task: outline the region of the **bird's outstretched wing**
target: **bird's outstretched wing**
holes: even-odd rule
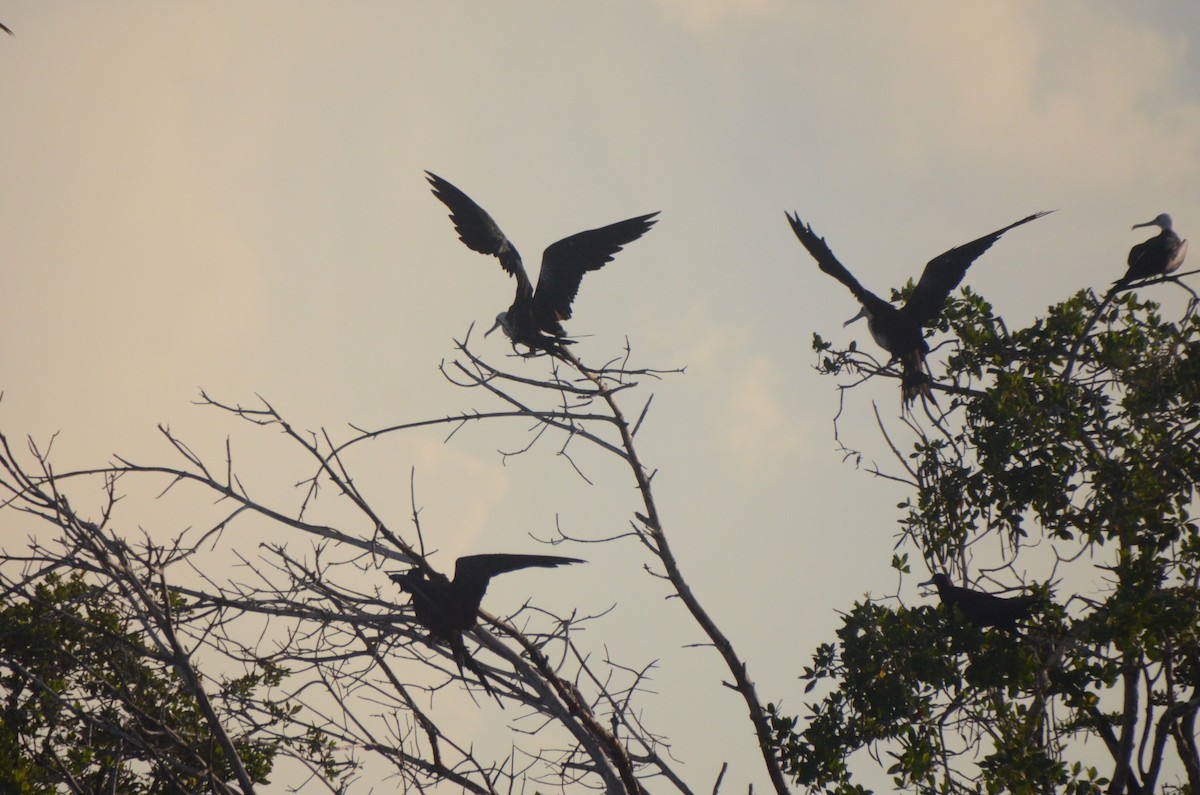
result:
[[[931,260],[926,266],[919,281],[905,305],[900,310],[916,323],[923,326],[939,314],[948,296],[961,282],[968,268],[1006,232],[1014,228],[1042,217],[1052,211],[1041,211],[977,239],[949,250]]]
[[[848,288],[861,303],[867,303],[881,300],[860,284],[857,280],[839,261],[825,242],[824,238],[820,237],[812,230],[810,225],[804,224],[797,215],[785,212],[794,233],[815,260],[822,271],[832,276]]]
[[[535,312],[542,327],[571,318],[571,305],[576,296],[584,274],[599,269],[612,260],[625,245],[640,238],[656,223],[656,212],[575,234],[558,241],[545,249],[535,295]]]
[[[488,213],[454,185],[433,173],[426,170],[427,179],[432,187],[434,195],[449,208],[451,219],[460,238],[468,247],[477,252],[498,257],[505,271],[518,279],[517,294],[532,296],[532,285],[523,266],[520,254]]]
[[[494,553],[460,557],[456,564],[453,586],[463,608],[474,613],[478,611],[480,603],[491,578],[496,575],[528,567],[553,567],[585,561],[562,556]]]

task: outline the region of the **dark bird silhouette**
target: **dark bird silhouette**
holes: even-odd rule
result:
[[[572,317],[571,305],[576,296],[584,274],[599,269],[609,262],[625,245],[638,239],[654,225],[656,212],[576,234],[558,241],[544,250],[536,291],[523,266],[521,256],[490,215],[455,186],[431,172],[425,171],[435,196],[450,209],[450,217],[461,240],[472,250],[497,257],[505,271],[517,279],[516,297],[508,310],[498,314],[494,325],[485,333],[485,337],[498,327],[502,328],[515,348],[518,342],[531,350],[560,351],[560,346],[572,343],[560,323]]]
[[[1174,272],[1183,264],[1187,251],[1187,241],[1179,238],[1172,228],[1172,217],[1164,212],[1150,221],[1134,225],[1132,229],[1150,226],[1159,226],[1159,234],[1132,247],[1127,258],[1127,272],[1113,283],[1077,338],[1070,352],[1063,376],[1064,380],[1069,379],[1075,364],[1079,348],[1107,306],[1120,291],[1135,282],[1155,276],[1164,276]]]
[[[491,578],[500,574],[528,567],[553,567],[586,561],[562,556],[499,553],[464,556],[456,561],[454,580],[450,580],[440,573],[429,573],[417,568],[404,572],[389,572],[389,577],[410,595],[416,620],[429,631],[432,638],[449,644],[461,675],[465,664],[476,674],[487,691],[492,693],[481,668],[475,665],[467,653],[462,638],[462,633],[475,627],[481,602]]]
[[[2,23],[0,23],[0,30],[2,30],[10,35],[14,35],[11,29]]]
[[[1037,598],[1028,595],[1006,598],[964,587],[954,585],[945,573],[938,572],[920,586],[936,585],[942,604],[949,610],[956,609],[966,619],[979,627],[995,627],[1008,631],[1015,631],[1017,621],[1029,617]]]
[[[1150,226],[1156,226],[1160,228],[1159,234],[1132,247],[1127,258],[1128,271],[1112,285],[1108,296],[1135,281],[1155,276],[1167,275],[1178,269],[1184,261],[1187,250],[1187,241],[1182,239],[1173,231],[1171,216],[1163,212],[1151,221],[1134,225],[1132,229]]]
[[[786,214],[795,234],[822,270],[844,284],[862,304],[861,312],[843,325],[848,325],[865,315],[872,338],[890,354],[892,360],[901,363],[903,402],[910,403],[919,395],[932,398],[929,386],[932,382],[924,359],[930,350],[922,329],[939,315],[950,292],[960,284],[968,268],[1007,231],[1046,215],[1050,210],[1034,214],[968,243],[952,248],[928,262],[919,281],[904,305],[899,309],[863,287],[839,261],[822,238],[818,236],[794,214]]]

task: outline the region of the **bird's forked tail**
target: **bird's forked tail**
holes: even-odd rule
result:
[[[927,399],[937,405],[931,389],[933,382],[924,357],[920,351],[914,350],[901,358],[902,398],[903,405],[907,407],[919,396]]]

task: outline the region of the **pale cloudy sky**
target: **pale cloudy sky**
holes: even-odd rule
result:
[[[766,698],[801,710],[800,669],[854,597],[895,589],[888,568],[900,490],[842,462],[831,434],[837,391],[812,371],[811,333],[870,345],[864,326],[840,327],[858,308],[846,290],[819,272],[787,228],[784,209],[808,220],[867,286],[883,294],[940,252],[1043,208],[1059,212],[1006,235],[966,278],[1015,324],[1084,286],[1103,286],[1122,272],[1128,247],[1147,235],[1128,228],[1167,210],[1184,236],[1200,227],[1200,4],[1180,2],[822,3],[776,0],[612,0],[602,3],[176,3],[22,2],[5,4],[0,19],[17,33],[0,41],[0,245],[4,249],[0,431],[55,441],[64,466],[94,463],[115,454],[167,458],[154,426],[164,422],[209,452],[220,451],[230,423],[190,404],[202,388],[233,403],[264,395],[303,428],[377,427],[475,406],[436,371],[471,323],[488,323],[511,299],[513,285],[494,262],[462,247],[421,173],[435,170],[489,209],[535,270],[543,246],[574,232],[660,209],[661,223],[584,283],[570,327],[586,360],[607,360],[629,339],[640,364],[689,370],[660,384],[641,438],[668,529],[694,588],[733,638]],[[610,462],[584,456],[595,487],[581,483],[550,442],[503,466],[495,450],[522,446],[524,427],[468,429],[444,446],[440,431],[362,448],[353,464],[398,527],[407,515],[409,469],[415,465],[425,527],[448,553],[528,548],[559,521],[577,535],[618,533],[635,506],[629,476]],[[743,707],[721,684],[714,654],[681,647],[699,636],[642,570],[639,549],[590,549],[578,592],[554,582],[555,595],[596,610],[619,604],[594,641],[661,666],[647,710],[653,726],[671,736],[694,786],[708,788],[723,758],[734,763],[727,784],[764,786]],[[869,402],[893,417],[899,408],[894,381],[855,390],[843,426],[851,443],[884,460]],[[248,458],[262,489],[290,488],[301,465]],[[501,613],[521,592],[497,585],[492,608]],[[508,345],[495,335],[477,348],[499,361]],[[130,505],[130,526],[149,522]],[[544,362],[512,364],[535,375]]]

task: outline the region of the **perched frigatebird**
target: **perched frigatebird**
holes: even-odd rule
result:
[[[836,257],[822,238],[818,236],[794,214],[785,212],[795,234],[822,270],[847,286],[862,305],[862,310],[844,326],[866,316],[872,338],[901,364],[903,402],[910,403],[919,395],[932,398],[929,386],[932,381],[928,374],[925,358],[930,349],[924,338],[923,327],[938,316],[950,292],[959,285],[971,264],[1009,230],[1042,217],[1052,211],[1043,211],[1029,216],[978,239],[951,249],[929,261],[913,291],[903,306],[898,308],[864,288]]]
[[[656,221],[656,212],[579,233],[558,241],[544,250],[536,292],[523,266],[521,256],[490,215],[455,186],[431,172],[425,171],[435,196],[449,208],[451,219],[462,241],[475,252],[497,256],[504,270],[517,279],[516,295],[509,309],[497,315],[495,324],[485,333],[485,337],[499,326],[515,346],[520,342],[531,350],[559,351],[561,345],[574,342],[566,338],[561,322],[572,317],[571,305],[576,296],[584,274],[604,267],[626,244],[636,240],[646,233]]]
[[[968,588],[954,585],[945,573],[937,572],[928,581],[920,583],[921,587],[933,584],[937,588],[942,604],[949,610],[957,609],[964,618],[979,627],[995,627],[1008,631],[1014,631],[1018,620],[1028,617],[1037,601],[1035,597],[1027,595],[1007,598]]]
[[[463,556],[456,561],[454,580],[450,580],[440,573],[427,574],[424,570],[416,568],[405,572],[389,572],[389,577],[410,595],[416,621],[429,630],[431,638],[448,643],[461,675],[465,664],[474,671],[487,692],[492,693],[481,668],[475,665],[467,653],[461,635],[475,626],[481,602],[491,578],[500,574],[528,567],[553,567],[586,561],[562,556],[498,553]]]
[[[1173,231],[1171,215],[1163,213],[1150,221],[1134,225],[1132,229],[1150,226],[1156,226],[1160,228],[1159,234],[1132,247],[1129,253],[1127,262],[1128,268],[1126,273],[1114,283],[1110,290],[1109,295],[1135,281],[1150,277],[1170,274],[1179,268],[1183,262],[1187,251],[1187,241],[1182,239]]]

